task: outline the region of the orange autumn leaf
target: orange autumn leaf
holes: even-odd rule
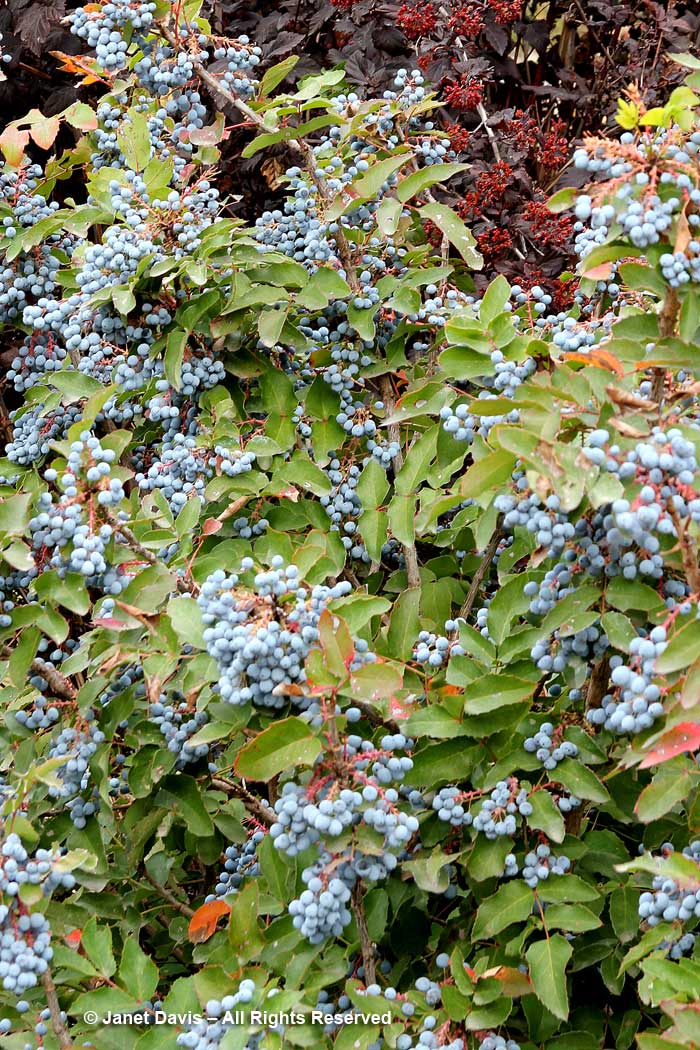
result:
[[[59,51],[52,51],[51,54],[62,62],[61,70],[68,73],[82,75],[83,79],[80,81],[84,85],[88,85],[102,81],[104,82],[104,78],[96,73],[94,63],[67,54]]]
[[[214,900],[204,904],[196,910],[190,921],[188,929],[188,937],[193,944],[203,943],[214,935],[219,918],[229,914],[231,910],[230,906],[223,900]]]
[[[585,354],[574,352],[568,353],[563,356],[566,361],[576,361],[588,365],[593,365],[615,373],[619,376],[624,376],[624,368],[618,359],[610,352],[600,348],[596,348]]]
[[[65,935],[65,942],[72,948],[77,948],[80,946],[82,937],[82,931],[79,929],[75,929]]]

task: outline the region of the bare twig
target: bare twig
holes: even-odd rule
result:
[[[687,523],[689,519],[683,524],[677,509],[673,502],[673,498],[668,498],[667,509],[675,528],[686,578],[693,594],[700,594],[700,569],[698,565],[697,554],[693,547],[693,541],[687,530]]]
[[[156,554],[144,546],[136,537],[132,530],[118,520],[118,518],[109,512],[107,512],[107,519],[115,530],[119,532],[133,551],[141,556],[143,560],[152,565],[161,563]],[[191,594],[196,592],[196,585],[187,582],[182,576],[176,576],[176,586],[179,592]]]
[[[41,978],[45,993],[52,1026],[61,1050],[73,1050],[73,1044],[65,1026],[55,984],[49,968],[43,973]]]
[[[661,339],[671,338],[675,335],[680,311],[680,302],[676,288],[668,287],[659,319],[659,330]],[[654,370],[654,378],[651,397],[658,404],[663,398],[666,369],[661,367]]]
[[[357,927],[359,938],[364,970],[364,977],[365,987],[375,983],[376,973],[374,948],[368,932],[362,896],[361,884],[357,882],[352,890],[351,906]]]
[[[353,697],[352,703],[355,707],[359,708],[368,720],[374,724],[383,726],[391,732],[396,733],[400,732],[398,723],[390,718],[384,718],[381,713],[367,701]]]
[[[500,163],[502,159],[500,153],[495,133],[488,123],[488,115],[483,105],[480,101],[476,107],[477,111],[482,122],[491,146],[496,162]]]
[[[459,617],[466,620],[469,616],[480,587],[487,574],[500,541],[501,535],[500,528],[497,528],[491,538],[483,556],[482,560],[473,577],[466,597],[460,609]]]
[[[259,821],[269,826],[278,820],[274,811],[257,798],[241,784],[219,777],[213,777],[211,785],[240,799],[251,814]]]
[[[157,882],[149,873],[145,868],[146,879],[163,898],[169,902],[176,911],[188,918],[192,918],[195,913],[193,909],[178,899],[168,888]]]

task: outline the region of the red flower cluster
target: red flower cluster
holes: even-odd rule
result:
[[[494,13],[496,22],[500,24],[509,24],[521,18],[523,5],[522,0],[489,0],[489,8]]]
[[[446,133],[449,138],[452,149],[457,153],[463,152],[467,149],[471,136],[469,131],[458,123],[448,123],[445,129]]]
[[[552,296],[552,303],[550,309],[553,313],[570,309],[573,304],[577,284],[576,280],[564,281],[558,278],[552,278],[545,275],[543,271],[536,268],[528,268],[527,276],[517,281],[528,294],[533,287],[538,286]]]
[[[397,13],[396,24],[398,28],[402,30],[406,37],[411,40],[416,40],[430,35],[437,28],[437,12],[432,3],[428,2],[419,7],[403,4]]]
[[[485,26],[482,12],[479,8],[472,4],[464,4],[453,13],[448,22],[448,27],[455,32],[458,36],[470,39],[475,39]]]
[[[573,235],[574,217],[566,215],[556,215],[550,212],[544,201],[530,201],[525,204],[522,214],[523,219],[531,226],[530,239],[541,246],[562,250]]]
[[[483,82],[463,73],[459,80],[450,82],[444,90],[444,99],[447,104],[458,110],[467,111],[475,109],[483,100],[484,94],[484,86]]]
[[[568,144],[563,132],[566,126],[562,120],[555,120],[548,132],[544,133],[541,139],[537,160],[547,171],[556,171],[564,165],[568,158]]]
[[[508,230],[496,227],[492,227],[484,231],[476,237],[477,245],[479,250],[488,262],[492,262],[493,260],[502,256],[508,252],[512,246],[512,238]]]
[[[354,6],[356,0],[331,0],[331,5],[336,8],[343,11],[350,11]]]
[[[432,247],[437,248],[441,245],[443,237],[442,231],[439,228],[432,220],[425,220],[422,224],[424,233],[427,241]]]
[[[519,109],[514,112],[513,119],[507,124],[507,136],[509,142],[515,150],[529,153],[537,139],[538,124],[526,111]]]
[[[461,217],[465,218],[470,213],[478,215],[483,213],[484,209],[496,207],[502,200],[508,188],[509,183],[513,175],[513,169],[508,163],[498,162],[488,169],[484,171],[476,178],[474,191],[467,193],[462,201],[457,205],[457,210]]]

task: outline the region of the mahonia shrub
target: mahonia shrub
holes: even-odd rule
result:
[[[66,23],[89,51],[62,64],[97,96],[46,118],[33,109],[0,136],[0,324],[13,356],[3,393],[0,528],[1,573],[0,1026],[4,1047],[226,1050],[310,1046],[383,1050],[524,1050],[555,1047],[669,1049],[698,1046],[700,859],[698,764],[700,445],[696,346],[700,328],[700,78],[692,55],[677,58],[687,82],[650,110],[634,88],[620,104],[617,136],[586,138],[572,159],[586,187],[555,194],[546,215],[567,223],[579,261],[566,304],[538,284],[478,281],[484,259],[463,216],[448,207],[451,180],[464,174],[420,70],[401,69],[381,98],[355,93],[339,68],[294,80],[294,59],[274,65],[252,38],[223,38],[193,4],[115,0],[75,9]],[[244,223],[220,194],[223,143],[244,124],[243,160],[285,146],[284,200]]]

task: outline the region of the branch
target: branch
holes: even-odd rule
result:
[[[697,556],[692,547],[692,543],[686,526],[682,523],[677,509],[673,503],[673,498],[668,498],[667,509],[676,530],[684,571],[692,593],[696,594],[700,593],[700,570],[697,560]]]
[[[40,675],[46,680],[53,695],[72,701],[76,699],[77,695],[77,691],[70,681],[51,664],[39,657],[35,657],[31,664],[31,669],[36,673]]]
[[[467,619],[471,611],[481,585],[486,576],[496,551],[501,538],[501,531],[499,526],[493,534],[485,551],[482,560],[475,573],[472,579],[467,595],[458,615],[460,618]]]
[[[42,975],[41,980],[45,991],[48,1009],[49,1009],[52,1028],[58,1040],[60,1050],[73,1050],[73,1044],[64,1023],[56,988],[50,970],[47,968]]]
[[[391,718],[384,718],[381,713],[373,705],[366,701],[353,697],[352,704],[359,709],[369,721],[376,725],[380,725],[385,727],[393,733],[400,733],[399,724]]]
[[[586,712],[600,707],[602,699],[608,689],[610,672],[609,661],[608,656],[604,656],[594,664],[589,679],[585,699],[585,708]]]
[[[406,564],[408,588],[416,588],[421,586],[421,582],[415,542],[408,544],[403,544],[402,547]],[[390,376],[386,374],[380,378],[380,388],[387,414],[391,416],[395,408],[395,401]],[[388,426],[388,436],[390,442],[394,442],[399,446],[399,450],[394,459],[394,470],[397,474],[403,464],[403,456],[400,445],[400,429],[398,423],[393,423]]]
[[[251,814],[262,823],[269,826],[276,822],[277,817],[274,811],[250,792],[244,786],[220,777],[213,777],[211,785],[240,799]]]
[[[502,158],[501,157],[495,134],[493,130],[488,123],[488,115],[481,101],[476,108],[485,130],[494,154],[495,159],[499,164]]]
[[[375,983],[376,975],[374,947],[369,936],[363,902],[361,885],[358,881],[353,888],[351,902],[351,906],[358,932],[363,963],[365,987]]]
[[[129,547],[151,565],[160,564],[160,559],[150,550],[143,545],[136,537],[132,530],[118,520],[118,518],[108,511],[106,515],[107,519],[114,529],[119,532],[126,541]],[[194,585],[190,584],[181,576],[176,576],[176,589],[182,593],[192,594],[196,591]]]
[[[178,900],[172,892],[164,886],[156,881],[145,868],[145,876],[148,881],[160,895],[172,905],[176,911],[188,918],[192,918],[195,913],[189,906]]]
[[[676,288],[669,287],[667,291],[659,318],[660,337],[664,339],[673,337],[676,333],[677,326],[680,310],[680,302]],[[654,377],[651,396],[652,400],[659,403],[663,398],[666,369],[662,367],[653,370]]]

